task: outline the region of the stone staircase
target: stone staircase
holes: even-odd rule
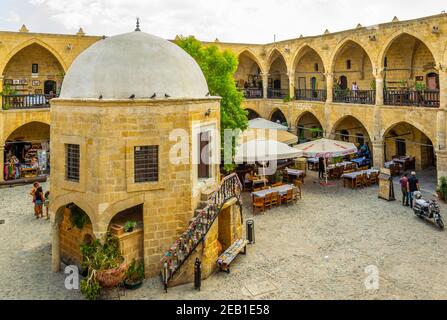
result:
[[[223,179],[217,190],[213,191],[209,190],[202,193],[200,202],[194,212],[194,216],[190,221],[188,228],[180,236],[165,254],[161,260],[162,267],[161,277],[166,291],[172,281],[181,274],[181,267],[187,261],[196,253],[196,248],[202,243],[225,204],[230,200],[235,199],[241,204],[241,197],[242,185],[237,174],[231,174]]]

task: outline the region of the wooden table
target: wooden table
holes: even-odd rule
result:
[[[238,239],[218,258],[217,263],[219,267],[220,271],[224,271],[228,273],[230,273],[230,265],[235,258],[236,258],[239,253],[246,254],[246,247],[249,242],[248,240],[242,239]]]
[[[298,178],[302,178],[302,182],[304,183],[304,181],[305,171],[301,170],[291,169],[286,169],[287,174],[290,176],[294,176]]]
[[[354,189],[355,185],[355,179],[359,176],[366,173],[367,175],[368,176],[372,174],[373,173],[379,173],[379,170],[374,169],[370,169],[368,170],[355,172],[343,174],[341,177],[342,179],[343,177],[343,184],[345,188],[349,180],[351,184],[351,188]]]
[[[253,196],[258,197],[264,197],[269,194],[276,192],[278,192],[279,195],[286,195],[289,190],[293,190],[294,185],[284,185],[276,187],[258,191],[252,193]]]

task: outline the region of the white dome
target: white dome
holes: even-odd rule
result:
[[[101,96],[105,99],[128,99],[133,94],[137,100],[151,98],[155,93],[157,98],[165,98],[165,94],[172,98],[205,98],[208,92],[206,80],[199,66],[193,58],[177,45],[155,36],[139,31],[115,36],[97,42],[80,54],[71,65],[63,81],[60,98],[67,99],[79,99],[90,98],[97,99]]]

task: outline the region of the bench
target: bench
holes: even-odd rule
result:
[[[236,258],[239,253],[246,254],[246,247],[249,242],[248,240],[242,239],[238,239],[223,253],[220,255],[217,261],[220,271],[224,271],[228,273],[230,273],[230,265],[235,258]]]

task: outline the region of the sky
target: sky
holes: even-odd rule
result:
[[[304,0],[0,0],[0,31],[18,31],[23,23],[32,32],[75,34],[81,26],[87,35],[105,35],[110,36],[135,30],[136,16],[141,19],[141,30],[171,40],[177,35],[192,35],[203,41],[213,41],[217,38],[222,42],[257,43],[272,43],[276,34],[276,41],[296,38],[302,35],[309,36],[322,34],[327,28],[332,32],[355,28],[360,22],[364,27],[391,21],[395,15],[401,20],[405,20],[438,14],[447,9],[447,1],[434,0]]]

